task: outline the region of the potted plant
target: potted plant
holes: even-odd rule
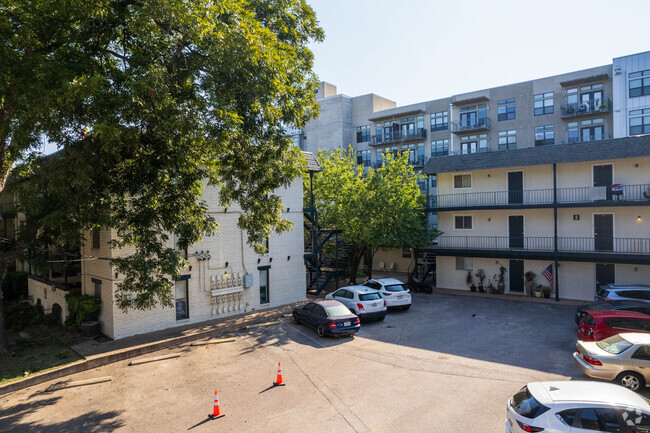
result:
[[[539,298],[540,297],[542,296],[542,286],[538,284],[538,285],[535,286],[534,291],[535,296]]]
[[[533,296],[534,280],[536,276],[535,272],[528,270],[524,275],[525,286],[526,292],[524,293],[530,296]]]
[[[507,272],[507,270],[502,264],[499,269],[498,282],[497,286],[498,288],[498,292],[500,293],[504,293],[505,287],[505,275]]]
[[[497,288],[495,287],[492,279],[488,279],[487,292],[491,294],[495,294],[498,293]],[[495,275],[492,277],[496,279],[496,275]]]
[[[541,292],[545,299],[546,298],[550,298],[552,291],[551,287],[547,286],[542,286],[541,288]]]
[[[484,292],[484,283],[486,276],[484,269],[478,269],[475,274],[479,281],[478,290],[480,292]]]
[[[476,292],[476,287],[473,280],[473,276],[471,271],[468,271],[466,277],[466,283],[469,287],[471,292]]]

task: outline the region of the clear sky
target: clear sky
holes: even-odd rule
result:
[[[351,96],[374,93],[398,102],[398,106],[446,97],[455,94],[515,83],[608,64],[616,57],[650,50],[650,0],[591,0],[587,1],[563,0],[481,0],[306,0],[314,9],[326,36],[323,43],[310,45],[315,55],[314,69],[320,79],[336,85],[338,92]]]

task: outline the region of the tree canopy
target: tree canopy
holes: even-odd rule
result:
[[[424,246],[437,234],[428,229],[425,210],[425,196],[419,191],[418,178],[422,176],[415,173],[412,166],[408,162],[408,154],[404,153],[396,157],[389,153],[384,153],[384,164],[378,169],[366,168],[356,164],[354,152],[350,149],[344,151],[338,149],[332,152],[319,152],[319,161],[324,171],[315,174],[313,183],[315,206],[319,213],[319,221],[322,227],[336,228],[342,231],[341,237],[351,244],[350,260],[351,264],[351,282],[355,281],[356,271],[364,254],[374,255],[379,248],[411,248]]]
[[[303,171],[303,157],[284,135],[285,127],[300,127],[317,114],[315,99],[316,78],[312,72],[312,55],[306,43],[324,37],[312,9],[302,0],[72,0],[6,0],[0,7],[0,193],[14,164],[25,162],[16,173],[16,190],[27,216],[23,240],[31,246],[68,245],[79,237],[80,230],[99,227],[116,229],[118,235],[113,246],[133,246],[135,253],[112,263],[125,278],[116,297],[122,307],[150,308],[157,303],[172,305],[170,276],[176,276],[183,263],[179,253],[165,246],[169,234],[176,233],[180,249],[190,245],[218,229],[200,198],[206,184],[220,187],[220,206],[238,205],[244,211],[237,224],[248,233],[248,243],[259,250],[270,232],[290,230],[290,223],[281,217],[282,203],[271,191],[288,184]],[[62,150],[52,157],[40,158],[32,154],[44,142],[54,143]],[[126,292],[136,294],[131,305],[120,295]]]

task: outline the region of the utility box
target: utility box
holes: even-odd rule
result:
[[[253,286],[254,281],[253,278],[253,274],[247,273],[246,273],[244,277],[244,287],[248,288]]]

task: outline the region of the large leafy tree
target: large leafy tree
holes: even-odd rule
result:
[[[303,158],[282,134],[286,126],[299,127],[317,114],[314,92],[317,82],[311,70],[313,57],[306,44],[324,37],[311,8],[302,0],[5,0],[0,6],[0,192],[4,191],[9,172],[19,163],[24,163],[16,173],[17,194],[28,218],[22,232],[24,242],[34,248],[77,245],[81,229],[100,227],[115,229],[118,235],[113,247],[129,247],[133,254],[112,263],[125,278],[118,291],[117,303],[126,308],[125,292],[135,293],[133,307],[142,309],[172,302],[170,277],[177,275],[184,260],[167,244],[169,233],[177,234],[180,248],[190,245],[218,229],[199,196],[206,184],[219,186],[221,206],[239,205],[243,211],[238,225],[247,231],[249,244],[258,248],[271,231],[287,231],[291,225],[281,217],[282,204],[272,190],[289,184],[302,171]],[[47,158],[33,157],[43,142],[55,143],[61,151]],[[21,247],[12,249],[0,261],[1,278]],[[7,349],[0,299],[0,352]]]
[[[356,283],[356,273],[362,258],[366,255],[371,256],[367,274],[371,275],[373,257],[379,248],[412,248],[425,246],[437,233],[428,229],[424,210],[425,196],[421,193],[417,182],[420,175],[416,174],[408,163],[408,154],[404,153],[396,157],[389,153],[384,154],[384,165],[376,170],[357,165],[353,149],[343,150],[338,149],[329,153],[320,151],[319,158],[323,171],[315,175],[313,183],[315,206],[319,213],[320,226],[335,228],[342,231],[341,237],[352,245],[349,253],[351,272],[351,283]]]

